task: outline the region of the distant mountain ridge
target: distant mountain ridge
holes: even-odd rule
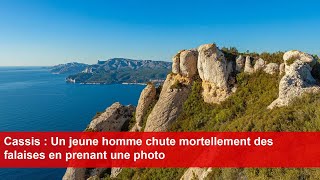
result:
[[[89,65],[87,64],[75,62],[71,62],[69,63],[56,65],[52,67],[49,68],[51,73],[56,74],[73,74],[81,72],[86,69]]]
[[[136,60],[124,58],[114,58],[104,61],[99,60],[96,64],[90,65],[79,63],[66,63],[68,64],[54,66],[51,70],[52,73],[67,74],[71,74],[66,79],[66,81],[71,83],[94,84],[105,84],[128,83],[146,83],[150,81],[157,83],[164,81],[167,75],[171,70],[172,63],[170,62],[159,61],[145,60]]]

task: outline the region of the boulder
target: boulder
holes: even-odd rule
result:
[[[191,83],[190,79],[182,76],[178,74],[177,75],[173,74],[169,74],[166,79],[163,85],[159,98],[147,119],[145,130],[147,132],[167,131],[170,126],[176,119],[182,110],[183,104],[188,97],[191,91]]]
[[[236,71],[238,72],[242,72],[244,70],[245,64],[245,58],[241,55],[239,55],[236,59]]]
[[[279,88],[279,95],[277,99],[268,106],[269,110],[275,107],[285,106],[289,104],[294,98],[299,97],[305,93],[313,93],[320,92],[320,88],[317,84],[317,82],[314,78],[311,73],[313,61],[307,57],[309,56],[305,56],[306,53],[298,53],[299,55],[297,57],[297,53],[293,53],[290,51],[284,54],[284,60],[286,61],[290,60],[294,62],[286,63],[285,74],[280,81]],[[295,54],[294,59],[290,56],[288,56],[291,54]],[[301,58],[302,60],[298,59]]]
[[[257,71],[263,69],[265,67],[266,63],[263,59],[259,58],[255,63],[254,67],[254,71]]]
[[[279,65],[276,63],[271,63],[267,64],[264,70],[265,72],[272,75],[273,74],[275,74],[279,72]]]
[[[197,74],[197,66],[198,52],[194,50],[185,50],[180,53],[180,74],[183,76],[191,78],[192,77]]]
[[[142,122],[143,119],[150,105],[150,104],[154,102],[156,98],[156,89],[154,85],[155,84],[149,83],[147,85],[142,91],[139,98],[138,103],[135,114],[136,124],[135,126],[139,132],[141,130]]]
[[[254,71],[254,69],[252,65],[252,58],[249,56],[247,56],[245,62],[244,72],[247,73],[253,73]]]
[[[217,87],[226,89],[228,88],[227,79],[228,81],[227,67],[227,63],[223,53],[217,48],[215,44],[204,44],[199,47],[198,50],[199,55],[198,56],[198,64],[197,62],[198,71],[200,78],[204,81],[211,82],[209,83],[214,83]]]

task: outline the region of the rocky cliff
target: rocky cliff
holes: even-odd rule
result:
[[[130,121],[133,117],[134,111],[135,111],[135,107],[130,105],[128,106],[124,106],[117,102],[113,104],[102,113],[92,120],[88,126],[85,130],[91,132],[120,131],[127,128],[124,128],[125,123]],[[111,170],[110,169],[104,168],[67,168],[66,172],[63,177],[62,179],[65,180],[85,180],[90,177],[93,176],[98,176],[96,177],[104,176],[104,172],[105,173]]]
[[[320,78],[320,65],[312,55],[298,51],[289,51],[285,53],[263,54],[230,52],[219,48],[214,44],[200,45],[197,49],[183,50],[178,52],[172,59],[172,73],[168,74],[162,86],[161,92],[157,92],[157,88],[152,84],[148,84],[141,93],[135,113],[135,122],[130,131],[169,131],[177,123],[184,124],[179,127],[191,130],[190,126],[200,127],[204,130],[229,130],[234,127],[239,131],[285,130],[280,122],[279,126],[274,122],[270,125],[259,121],[262,116],[262,111],[267,113],[269,117],[280,121],[277,113],[284,113],[280,110],[270,110],[276,107],[289,106],[292,101],[308,93],[316,93],[320,92],[319,82]],[[100,131],[120,131],[124,123],[130,120],[134,107],[125,107],[115,103],[101,115],[90,123],[87,130]],[[190,168],[185,171],[179,171],[179,176],[172,179],[211,179],[213,171],[211,168]],[[68,168],[65,179],[77,179],[76,174],[87,174],[85,170]],[[129,176],[121,176],[122,172],[120,168],[113,168],[110,175],[113,179],[118,175],[123,179],[130,179]],[[249,175],[244,172],[234,175],[241,179],[248,179]],[[99,179],[102,170],[94,170],[89,173]],[[144,170],[140,170],[135,177],[139,177]],[[273,95],[274,90],[278,90],[278,97]],[[252,110],[256,105],[258,109],[256,113]],[[255,82],[260,86],[251,85],[247,85]],[[285,119],[286,114],[282,114],[280,118]],[[236,124],[240,121],[246,123]],[[269,81],[275,82],[268,85]],[[187,119],[191,121],[186,123]],[[192,101],[196,101],[194,105]]]

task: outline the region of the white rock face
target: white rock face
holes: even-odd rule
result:
[[[250,73],[249,74],[254,72],[254,69],[252,65],[252,60],[250,56],[247,56],[245,62],[244,72],[246,73]]]
[[[154,132],[167,131],[170,126],[176,119],[182,110],[183,104],[191,91],[189,79],[184,77],[180,75],[175,75],[169,74],[166,79],[163,85],[159,98],[153,109],[147,119],[146,126],[144,131],[149,132]],[[171,86],[178,82],[184,85],[178,89]]]
[[[193,50],[185,50],[180,53],[180,74],[183,76],[191,78],[192,77],[197,74],[197,66],[198,52]]]
[[[117,102],[113,104],[108,108],[98,117],[92,120],[89,125],[88,128],[98,132],[109,131],[120,131],[125,122],[130,120],[132,117],[135,110],[135,107],[130,105],[128,106],[124,106],[122,105],[118,102]]]
[[[180,74],[180,55],[181,51],[177,53],[172,59],[173,63],[172,64],[172,72],[176,74]]]
[[[266,63],[265,62],[263,59],[259,58],[255,63],[254,67],[254,71],[257,71],[265,68]]]
[[[142,122],[143,119],[146,114],[147,111],[150,104],[154,102],[156,97],[156,89],[154,85],[154,84],[149,83],[151,84],[147,84],[147,85],[143,90],[140,95],[140,96],[136,110],[135,117],[136,121],[136,125],[135,126],[139,132],[141,130]]]
[[[204,180],[212,170],[211,168],[188,168],[181,178],[179,179],[182,180],[193,180],[195,179],[200,180]]]
[[[283,58],[285,62],[285,64],[288,60],[292,59],[295,60],[299,60],[305,63],[308,63],[312,68],[315,65],[316,61],[311,55],[300,51],[295,50],[291,50],[291,51],[286,52],[283,57]]]
[[[135,107],[130,105],[128,106],[124,106],[122,105],[118,102],[117,102],[113,104],[108,108],[99,116],[91,121],[88,127],[88,129],[95,131],[101,132],[106,131],[121,131],[121,129],[126,121],[130,121],[133,116],[134,110],[135,112]],[[90,168],[88,173],[88,169],[84,168],[67,168],[66,172],[63,177],[62,179],[65,180],[84,180],[90,177],[91,176],[96,176],[96,175],[100,176],[102,172],[103,172],[107,169],[103,168],[99,168],[91,169]]]
[[[279,72],[280,74],[284,74],[285,72],[285,63],[281,63],[279,67]]]
[[[267,64],[264,70],[265,72],[272,75],[273,74],[275,74],[279,72],[279,65],[276,63],[271,63]]]
[[[279,97],[267,107],[271,109],[275,107],[285,106],[289,104],[293,99],[302,95],[305,93],[315,93],[320,91],[320,87],[317,85],[316,81],[311,74],[312,67],[309,64],[313,64],[313,60],[309,59],[308,56],[305,56],[306,53],[297,53],[302,55],[298,57],[296,51],[289,51],[289,53],[285,53],[284,58],[285,61],[290,59],[292,54],[298,58],[302,57],[303,60],[297,59],[291,65],[286,64],[285,73],[280,82],[279,87]]]
[[[241,55],[237,57],[236,60],[236,71],[238,72],[242,72],[244,70],[245,64],[245,58]]]
[[[198,68],[198,72],[202,80],[207,82],[214,83],[217,87],[226,89],[228,88],[227,79],[228,81],[227,66],[226,60],[223,53],[217,48],[215,44],[204,44],[206,45],[201,45],[198,49],[198,65],[197,63]]]

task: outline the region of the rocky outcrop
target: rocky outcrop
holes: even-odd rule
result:
[[[124,106],[122,105],[118,102],[117,102],[113,104],[108,108],[101,114],[90,122],[90,123],[86,129],[86,131],[96,131],[100,132],[107,131],[121,131],[125,123],[125,122],[129,121],[133,118],[133,114],[135,110],[135,107],[130,105],[128,106]],[[63,177],[62,179],[65,180],[84,180],[90,177],[94,176],[98,176],[98,177],[108,169],[104,168],[97,168],[93,169],[81,168],[67,168],[66,172]]]
[[[303,62],[304,63],[310,64],[308,65],[311,67],[312,67],[316,64],[316,60],[309,54],[299,51],[295,50],[291,50],[291,51],[286,52],[283,57],[284,61],[286,64],[291,63],[296,60],[299,60]],[[288,61],[293,61],[291,62]]]
[[[182,76],[186,77],[191,78],[195,75],[197,74],[197,66],[198,52],[194,50],[185,50],[180,53],[180,72]]]
[[[254,71],[257,71],[265,68],[266,63],[263,59],[259,58],[255,63],[254,67]]]
[[[223,53],[217,48],[215,44],[204,44],[206,45],[201,45],[198,49],[199,54],[198,59],[198,65],[197,63],[199,75],[202,80],[207,82],[214,83],[217,87],[226,89],[228,87],[227,82],[228,77],[227,70],[227,63]]]
[[[142,121],[144,117],[145,116],[149,106],[150,106],[150,104],[154,102],[156,97],[156,89],[154,85],[155,84],[149,83],[142,91],[140,95],[140,96],[136,110],[135,115],[136,123],[132,130],[133,131],[140,131],[142,127]]]
[[[198,58],[198,52],[195,50],[182,50],[177,53],[173,58],[173,63],[172,70],[173,74],[169,74],[166,79],[163,85],[159,98],[148,117],[144,131],[166,131],[172,123],[178,116],[182,110],[183,103],[187,98],[191,90],[192,78],[198,74],[197,68]]]
[[[271,75],[275,74],[279,72],[279,65],[276,63],[271,63],[267,64],[264,70],[267,74],[271,74]]]
[[[186,171],[180,179],[181,180],[191,180],[195,179],[200,180],[204,180],[212,170],[211,168],[190,168],[186,170]]]
[[[160,94],[159,99],[148,117],[145,129],[146,132],[166,131],[178,116],[181,113],[183,104],[191,91],[191,79],[184,77],[179,74],[169,74],[166,79],[163,85],[162,90]]]
[[[122,105],[118,102],[117,102],[113,104],[108,108],[100,115],[96,118],[92,120],[87,128],[88,129],[94,131],[102,132],[105,131],[116,131],[114,132],[120,131],[126,121],[130,121],[133,116],[134,110],[135,112],[135,107],[131,105],[127,106]]]
[[[245,62],[244,72],[246,73],[250,73],[249,74],[254,72],[254,69],[252,63],[253,65],[252,58],[249,56],[247,56]]]
[[[215,44],[206,44],[199,47],[198,50],[199,55],[198,56],[198,71],[199,75],[202,80],[202,84],[203,92],[202,94],[205,102],[210,103],[219,103],[224,100],[230,95],[229,91],[228,78],[231,72],[233,72],[233,64],[229,63],[229,67],[223,53],[219,50]]]
[[[246,61],[244,57],[241,55],[239,55],[236,59],[236,71],[238,72],[242,72],[244,69],[245,65],[245,61]]]
[[[312,56],[302,52],[298,51],[289,51],[284,54],[283,58],[285,62],[285,74],[280,81],[279,88],[279,97],[267,107],[271,109],[275,107],[285,106],[289,104],[293,99],[302,95],[305,93],[315,93],[320,91],[320,87],[317,84],[317,82],[311,74],[312,68],[316,63]]]
[[[173,63],[172,64],[172,72],[176,74],[179,74],[180,72],[180,55],[181,51],[177,53],[172,59]]]

